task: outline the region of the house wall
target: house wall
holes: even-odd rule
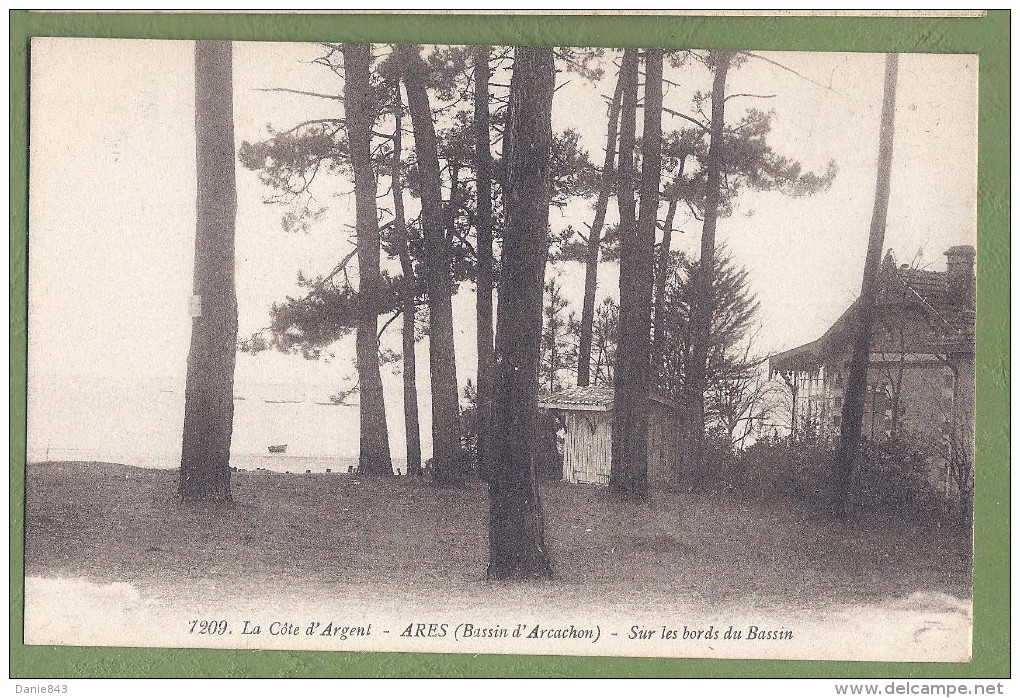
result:
[[[948,363],[931,354],[899,354],[875,352],[868,372],[868,385],[862,421],[862,434],[868,440],[884,441],[892,437],[894,409],[899,413],[899,435],[928,457],[931,467],[931,479],[950,497],[953,493],[948,481],[947,460],[951,432],[955,427],[958,442],[970,443],[973,438],[975,375],[973,357],[965,354],[948,357]],[[812,423],[819,439],[835,441],[839,436],[845,386],[843,372],[830,367],[813,378],[801,378],[796,432],[803,437]],[[899,384],[899,405],[894,407],[895,384]],[[826,377],[819,390],[817,376]]]
[[[931,480],[950,498],[958,484],[951,482],[949,456],[966,452],[972,465],[975,382],[973,343],[973,247],[963,246],[946,251],[949,262],[946,273],[896,268],[889,257],[883,265],[883,275],[877,298],[877,314],[870,341],[868,388],[865,398],[862,431],[864,438],[882,442],[895,434],[929,457]],[[777,355],[774,365],[792,388],[794,408],[790,424],[793,436],[803,439],[812,436],[831,445],[839,438],[845,390],[844,382],[853,331],[854,303],[821,339]],[[957,466],[968,467],[957,458]]]
[[[831,435],[835,397],[833,383],[834,378],[824,365],[816,371],[798,371],[793,376],[796,388],[796,407],[793,415],[795,432],[800,436],[812,430],[821,437]]]
[[[957,392],[956,413],[958,423],[963,426],[966,439],[972,442],[974,438],[974,431],[976,403],[976,376],[975,363],[973,354],[951,357],[959,372],[959,380]],[[975,446],[970,443],[971,450]]]

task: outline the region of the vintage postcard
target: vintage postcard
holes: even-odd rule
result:
[[[25,644],[610,656],[965,662],[971,658],[975,389],[975,269],[985,262],[977,243],[978,58],[974,55],[520,46],[476,46],[35,38],[31,42],[27,438],[24,637]]]

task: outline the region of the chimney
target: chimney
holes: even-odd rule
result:
[[[968,245],[953,246],[945,252],[947,259],[947,268],[950,292],[964,303],[973,304],[973,300],[975,276],[975,247]]]

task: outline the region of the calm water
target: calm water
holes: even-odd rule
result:
[[[184,410],[184,381],[164,380],[90,380],[44,377],[30,378],[28,406],[28,460],[100,460],[153,468],[175,468],[179,466]],[[358,442],[358,405],[340,407],[329,404],[330,389],[312,385],[300,386],[266,383],[237,383],[235,393],[231,464],[240,469],[300,472],[346,472],[349,466],[357,464]],[[403,432],[399,403],[388,407],[391,434]],[[286,454],[269,454],[268,445],[287,444]],[[390,439],[394,455],[403,452],[403,441]],[[394,467],[404,470],[404,460],[394,457]]]

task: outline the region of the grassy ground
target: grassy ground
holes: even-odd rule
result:
[[[325,474],[236,473],[233,482],[234,502],[227,505],[184,505],[175,498],[176,472],[97,463],[44,463],[27,467],[26,574],[35,577],[79,578],[98,583],[128,582],[157,595],[172,595],[185,586],[197,596],[226,587],[234,592],[374,586],[396,590],[413,587],[420,596],[442,599],[465,595],[483,605],[494,587],[485,583],[487,505],[485,489],[478,484],[463,490],[442,490],[408,478],[377,479]],[[606,489],[546,483],[542,490],[547,542],[557,578],[533,587],[531,594],[641,606],[678,596],[690,603],[800,609],[836,604],[871,603],[926,591],[968,599],[971,593],[970,538],[953,532],[917,528],[900,521],[875,519],[844,526],[791,504],[709,498],[695,494],[655,493],[649,505],[616,502]]]

